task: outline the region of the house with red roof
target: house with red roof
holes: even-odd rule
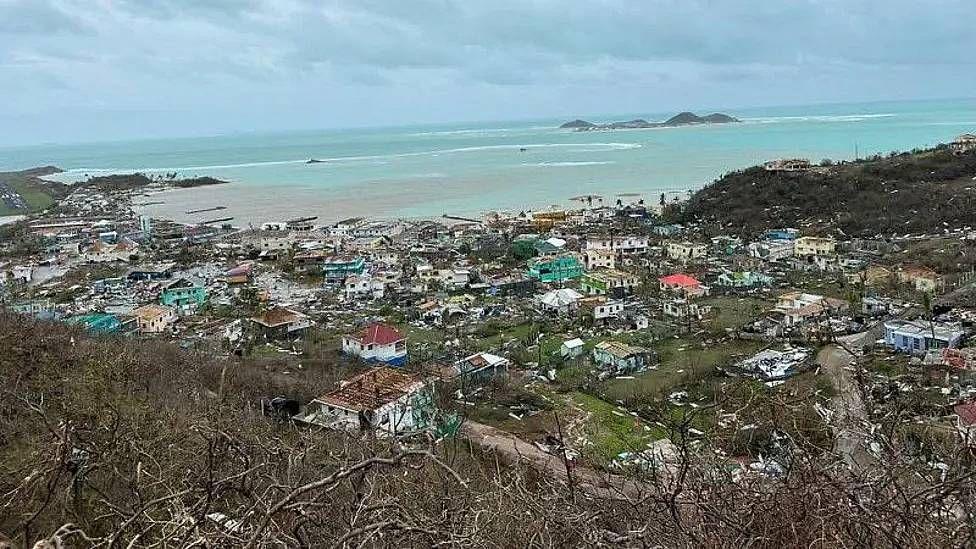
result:
[[[679,294],[688,297],[696,297],[708,294],[708,287],[704,285],[694,277],[680,273],[670,275],[659,278],[660,288],[662,292],[670,292]]]
[[[970,447],[976,447],[976,402],[970,402],[966,403],[961,403],[954,406],[954,411],[957,418],[957,429],[965,444]]]
[[[342,349],[345,354],[356,356],[367,362],[378,362],[399,367],[406,362],[407,354],[406,338],[394,328],[380,323],[372,323],[358,333],[342,336]]]

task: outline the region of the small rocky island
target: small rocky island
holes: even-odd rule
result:
[[[579,119],[564,123],[559,128],[564,129],[572,129],[576,131],[613,130],[618,129],[638,129],[668,127],[676,127],[690,125],[736,123],[741,120],[726,114],[720,113],[714,113],[703,116],[699,116],[691,112],[686,111],[678,114],[663,122],[651,122],[641,119],[627,121],[598,124]]]

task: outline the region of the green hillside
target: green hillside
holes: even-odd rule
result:
[[[953,155],[945,146],[933,149],[894,154],[851,163],[833,164],[826,162],[802,172],[769,171],[758,166],[728,174],[697,192],[676,217],[682,222],[696,222],[716,225],[718,230],[747,235],[753,235],[771,227],[786,226],[828,231],[839,231],[852,236],[872,236],[880,234],[912,234],[941,232],[948,227],[976,226],[976,153]]]
[[[15,172],[0,172],[0,216],[15,215],[31,213],[43,210],[53,205],[66,191],[66,186],[58,183],[47,182],[41,179],[45,176],[62,172],[52,165]]]

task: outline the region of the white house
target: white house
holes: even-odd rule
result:
[[[591,235],[586,237],[584,247],[584,251],[591,250],[612,250],[613,252],[622,256],[627,256],[645,253],[648,249],[649,245],[649,237],[641,235],[616,235],[612,237],[608,236]]]
[[[343,291],[347,300],[353,300],[361,298],[368,298],[377,299],[382,298],[385,292],[385,283],[381,280],[368,276],[358,276],[352,275],[345,280]]]
[[[702,306],[685,298],[679,297],[666,300],[663,303],[663,312],[665,316],[679,319],[694,318],[701,319],[704,311]]]
[[[463,377],[489,377],[493,376],[499,372],[507,372],[510,365],[509,359],[488,353],[481,352],[469,356],[455,362],[454,367],[456,374]]]
[[[581,303],[585,310],[589,312],[592,316],[593,320],[600,321],[618,317],[624,309],[624,304],[622,301],[610,300],[603,296],[584,298]]]
[[[748,249],[750,255],[770,262],[782,260],[790,257],[794,255],[794,240],[778,239],[773,240],[766,240],[750,243]]]
[[[114,262],[118,261],[127,262],[138,252],[138,247],[135,243],[128,240],[123,240],[115,244],[110,244],[100,240],[95,240],[90,248],[86,249],[82,256],[84,260],[90,263],[97,263]]]
[[[587,270],[606,269],[616,269],[616,253],[611,249],[588,249],[583,252],[584,264]]]
[[[549,291],[543,295],[539,299],[540,306],[546,310],[562,314],[567,314],[576,311],[579,307],[579,301],[584,296],[572,289],[566,288]]]
[[[393,436],[425,429],[430,426],[433,408],[432,388],[421,376],[396,369],[385,367],[375,367],[342,382],[339,388],[315,399],[308,405],[309,413],[302,419],[306,422],[341,430],[356,431],[374,430],[380,434]]]
[[[359,357],[366,362],[379,362],[400,367],[406,362],[407,354],[406,338],[393,328],[379,323],[375,323],[368,326],[358,333],[342,336],[342,349],[344,353]]]
[[[705,257],[708,251],[708,245],[701,243],[696,243],[685,241],[680,242],[669,242],[666,246],[666,252],[668,257],[679,261],[688,261]]]
[[[560,348],[560,355],[564,358],[575,358],[581,356],[584,351],[585,344],[583,340],[579,338],[575,338],[563,342]]]
[[[469,283],[471,279],[471,275],[470,271],[463,269],[445,269],[440,271],[439,272],[439,277],[444,285],[450,288],[460,288]]]
[[[27,283],[32,281],[34,273],[34,267],[31,265],[16,265],[10,269],[10,279],[16,282]]]
[[[796,326],[812,319],[817,319],[831,315],[846,312],[849,307],[848,302],[839,299],[821,296],[821,295],[798,292],[790,292],[780,296],[775,307],[769,316],[781,326],[788,327]]]

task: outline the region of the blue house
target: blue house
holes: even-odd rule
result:
[[[966,333],[959,325],[936,322],[897,320],[892,320],[884,324],[885,330],[885,342],[898,351],[919,355],[923,355],[931,350],[958,347]]]
[[[776,229],[770,230],[765,233],[765,240],[796,240],[798,233],[797,229],[785,228],[781,229]]]

